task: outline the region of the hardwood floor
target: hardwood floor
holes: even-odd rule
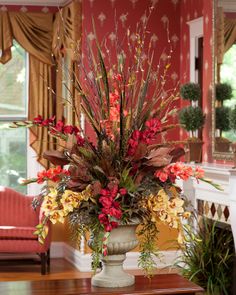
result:
[[[81,272],[77,269],[71,264],[67,261],[63,259],[51,259],[51,269],[50,274],[41,275],[40,270],[40,264],[32,264],[32,260],[0,260],[0,281],[22,281],[54,280],[62,280],[80,278],[87,278],[91,277],[91,272]],[[156,271],[156,273],[176,273],[176,269],[161,269]],[[128,272],[137,275],[143,273],[139,270],[129,270]],[[0,292],[1,295],[1,289]]]

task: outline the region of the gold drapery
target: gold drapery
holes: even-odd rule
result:
[[[0,11],[0,52],[1,50],[0,59],[0,63],[6,64],[4,63],[8,62],[11,58],[11,48],[13,44],[13,39],[9,15],[7,12]]]
[[[2,54],[0,62],[5,63],[11,59],[11,48],[14,38],[29,54],[29,101],[28,116],[30,120],[36,117],[40,114],[47,118],[53,116],[53,103],[52,96],[48,88],[51,87],[52,76],[51,72],[52,64],[51,52],[52,40],[53,14],[35,13],[11,12],[1,12],[0,17],[0,22],[1,26],[0,37],[1,42],[0,47]],[[46,168],[48,165],[46,160],[42,158],[42,153],[45,147],[51,145],[48,143],[48,136],[46,130],[33,128],[32,131],[30,144],[35,151],[38,157],[38,161]],[[44,110],[41,109],[43,105]]]
[[[54,112],[54,96],[51,90],[51,86],[49,87],[47,86],[52,84],[52,67],[47,64],[42,62],[30,54],[29,59],[29,97],[35,98],[29,100],[29,109],[31,110],[29,113],[29,120],[32,120],[40,114],[43,118],[47,118],[51,117]],[[51,137],[49,136],[47,128],[39,127],[34,127],[30,129],[32,133],[30,142],[31,146],[37,153],[40,162],[46,169],[48,165],[48,161],[44,159],[41,155],[45,150],[53,149],[54,145]]]
[[[63,8],[56,14],[12,12],[0,12],[0,63],[7,63],[11,58],[11,48],[14,38],[29,54],[29,109],[28,116],[30,120],[41,114],[44,118],[48,118],[56,114],[57,119],[61,119],[63,115],[62,82],[63,79],[61,69],[63,53],[65,51],[72,64],[77,57],[75,53],[80,53],[77,49],[81,35],[81,4],[79,0],[75,0],[70,4]],[[31,145],[36,152],[39,162],[46,168],[48,163],[42,157],[42,152],[53,146],[49,139],[47,130],[42,128],[33,128],[31,134]],[[53,71],[53,64],[52,53],[58,65],[57,73]],[[55,89],[56,95],[52,95],[52,89]]]
[[[232,45],[236,43],[236,19],[231,19],[224,16],[223,8],[219,7],[217,10],[216,29],[216,43],[217,49],[216,47],[217,57],[217,82],[220,82],[220,69],[221,65],[223,62],[224,55],[232,46]]]
[[[78,95],[75,91],[74,86],[74,81],[75,75],[78,75],[76,64],[78,63],[81,55],[81,43],[82,21],[81,15],[82,13],[81,1],[75,0],[59,10],[55,15],[55,19],[53,29],[53,37],[52,48],[53,54],[56,58],[58,66],[57,78],[56,82],[57,86],[57,101],[59,101],[62,96],[62,88],[63,86],[61,82],[62,80],[66,80],[64,76],[67,76],[68,83],[67,84],[68,89],[70,89],[70,96],[66,90],[67,96],[66,98],[70,101],[70,105],[75,106],[78,112],[79,110],[79,99]],[[79,123],[76,119],[73,112],[67,112],[66,115],[68,123],[72,124]],[[57,107],[57,115],[61,116],[61,108]],[[64,67],[64,74],[62,70],[63,64],[67,66]],[[61,105],[63,102],[61,99]]]

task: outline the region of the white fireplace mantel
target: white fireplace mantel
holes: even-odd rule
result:
[[[221,222],[230,224],[233,232],[235,246],[236,244],[236,169],[233,169],[231,165],[212,164],[206,163],[208,164],[203,164],[197,165],[204,169],[205,173],[205,177],[222,186],[223,191],[219,191],[209,184],[201,181],[199,182],[193,179],[191,179],[186,182],[182,182],[181,185],[184,193],[187,197],[192,203],[195,209],[199,210],[203,210],[202,214],[207,217]]]

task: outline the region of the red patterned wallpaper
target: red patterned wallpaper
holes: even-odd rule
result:
[[[180,66],[180,80],[181,84],[188,82],[190,77],[190,67],[189,63],[190,57],[190,50],[189,29],[189,25],[186,23],[192,20],[200,17],[203,16],[203,0],[181,0],[180,5],[180,24],[181,28],[180,33],[181,31],[180,40],[180,61],[181,59]]]
[[[7,11],[5,10],[12,11],[30,12],[42,12],[46,13],[50,12],[52,13],[58,11],[58,7],[48,6],[33,6],[29,5],[25,6],[19,5],[0,5],[0,11]]]
[[[189,28],[187,22],[196,18],[203,16],[203,21],[204,25],[203,30],[204,37],[203,52],[203,87],[202,91],[203,99],[203,110],[206,115],[206,120],[205,125],[203,131],[203,139],[204,143],[203,150],[203,162],[212,162],[211,132],[211,126],[212,114],[211,109],[212,97],[211,99],[212,91],[212,23],[212,1],[200,0],[182,0],[180,7],[181,14],[180,19],[181,30],[180,47],[180,81],[183,85],[183,83],[189,82],[190,76],[189,49],[190,51]],[[186,133],[182,130],[180,132],[180,137],[182,138],[186,137]],[[187,104],[181,100],[181,107]]]
[[[204,143],[203,150],[203,162],[212,162],[212,144],[211,146],[212,138],[212,91],[212,40],[212,25],[213,9],[212,5],[213,1],[204,1],[203,11],[204,21],[204,28],[203,59],[204,63],[203,68],[203,110],[206,115],[206,119],[203,131],[203,139]]]
[[[94,18],[97,36],[100,40],[105,37],[108,39],[108,45],[111,46],[111,52],[116,35],[118,35],[118,40],[121,40],[129,27],[131,35],[134,34],[137,22],[142,21],[146,16],[145,11],[148,11],[151,4],[154,8],[148,23],[149,38],[152,40],[152,46],[155,50],[154,64],[158,64],[160,59],[164,62],[167,58],[169,49],[171,44],[174,50],[171,62],[171,66],[168,79],[167,89],[173,88],[179,80],[180,54],[180,0],[94,0],[83,0],[83,22],[82,26],[84,35],[83,52],[86,52],[86,37],[90,40],[94,39],[91,19]],[[171,135],[173,139],[179,139],[179,135],[176,131]],[[170,45],[168,42],[166,26],[169,26],[169,31]],[[118,31],[115,30],[115,23],[118,23]]]

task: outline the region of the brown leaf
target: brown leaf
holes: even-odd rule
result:
[[[82,183],[78,181],[76,181],[70,180],[69,182],[68,180],[67,187],[70,189],[76,191],[83,191],[88,185],[88,183]]]
[[[172,158],[173,157],[169,154],[171,149],[169,148],[163,147],[158,149],[152,150],[146,158],[149,161],[145,162],[145,164],[146,166],[161,167],[165,166],[171,163]]]
[[[140,160],[145,157],[145,156],[147,152],[147,145],[143,143],[139,143],[137,147],[136,151],[132,158],[132,160],[136,161]]]
[[[79,166],[70,166],[69,168],[70,176],[73,181],[87,182],[91,181],[91,177],[89,172],[87,168],[86,167],[82,165],[77,165]]]
[[[43,157],[52,163],[52,164],[57,165],[63,166],[69,164],[70,162],[67,158],[64,153],[56,150],[48,150],[43,153]]]
[[[169,153],[172,157],[172,158],[171,162],[175,162],[179,160],[179,158],[185,155],[185,152],[183,148],[181,147],[177,147],[175,148]]]

